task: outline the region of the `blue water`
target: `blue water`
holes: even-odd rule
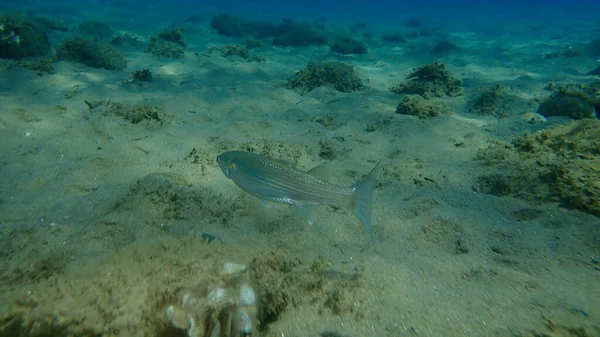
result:
[[[331,0],[321,1],[312,0],[300,2],[288,1],[204,1],[200,4],[194,1],[189,2],[179,0],[166,4],[160,1],[149,2],[168,9],[187,11],[193,11],[200,6],[213,8],[214,10],[251,16],[262,16],[302,18],[323,18],[345,20],[358,20],[374,22],[384,20],[389,24],[388,20],[401,20],[408,17],[419,17],[426,20],[442,24],[448,24],[466,20],[476,23],[487,22],[491,21],[495,24],[503,24],[507,26],[515,23],[520,24],[522,20],[528,20],[546,22],[553,19],[558,24],[580,20],[597,20],[597,14],[600,9],[598,2],[577,0],[569,2],[553,0],[545,1],[437,1],[384,1],[380,0],[368,1],[335,1]],[[131,2],[124,1],[119,3],[135,8],[140,4],[135,1]]]
[[[409,16],[421,16],[431,19],[449,21],[456,19],[475,18],[482,20],[507,18],[520,19],[553,19],[566,21],[584,19],[593,20],[598,18],[596,14],[600,7],[597,2],[580,0],[568,2],[555,0],[543,1],[444,1],[383,1],[379,0],[369,1],[320,1],[312,0],[299,2],[289,1],[204,1],[200,2],[179,0],[167,3],[159,1],[146,1],[143,6],[150,4],[184,10],[193,10],[199,7],[211,7],[217,10],[232,13],[247,14],[260,13],[268,15],[293,16],[308,16],[332,18],[338,17],[363,20],[372,20],[394,18]],[[138,1],[123,1],[119,4],[134,7],[141,7]]]

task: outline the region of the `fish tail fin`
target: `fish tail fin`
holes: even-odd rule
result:
[[[352,205],[353,207],[352,211],[360,221],[372,240],[373,238],[371,227],[372,202],[373,196],[373,190],[375,186],[377,177],[381,166],[379,161],[377,164],[367,176],[353,186],[355,193]]]

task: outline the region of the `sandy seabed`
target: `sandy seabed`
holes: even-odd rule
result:
[[[464,54],[449,62],[449,70],[463,80],[466,92],[480,85],[502,83],[515,98],[508,117],[479,116],[464,112],[465,96],[441,99],[455,112],[425,119],[394,113],[400,98],[388,89],[423,62],[401,48],[371,47],[368,56],[339,57],[318,46],[304,49],[266,48],[260,52],[266,62],[252,62],[207,51],[207,46],[228,41],[213,33],[189,45],[183,59],[161,59],[141,51],[124,53],[129,62],[126,71],[107,71],[67,62],[56,62],[56,74],[40,76],[20,67],[5,68],[0,76],[0,219],[1,225],[0,336],[186,336],[166,319],[166,307],[179,304],[182,291],[188,289],[201,295],[212,284],[219,284],[219,269],[227,262],[247,265],[249,278],[255,278],[263,301],[273,301],[272,294],[280,294],[280,309],[260,334],[266,336],[600,336],[600,229],[598,217],[550,203],[535,203],[474,192],[475,179],[489,169],[476,156],[495,142],[509,142],[514,137],[543,126],[524,123],[519,114],[537,110],[533,98],[547,96],[542,87],[550,81],[574,82],[578,79],[568,71],[556,73],[542,63],[496,62]],[[321,209],[316,225],[306,226],[292,206],[262,203],[244,193],[222,175],[215,161],[217,154],[234,149],[253,151],[288,161],[306,170],[331,159],[335,184],[352,185],[381,160],[384,165],[375,194],[372,242],[352,213],[329,207]],[[314,57],[341,61],[353,66],[367,87],[359,91],[344,94],[326,85],[303,95],[285,87],[287,79]],[[113,106],[156,108],[158,118],[135,123],[111,111]],[[133,69],[149,68],[155,76],[153,82],[125,83]],[[515,60],[529,51],[515,47]],[[91,110],[86,102],[105,102]]]

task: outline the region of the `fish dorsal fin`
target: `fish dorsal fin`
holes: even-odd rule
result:
[[[308,171],[307,173],[316,178],[323,181],[329,182],[330,174],[330,170],[329,163],[331,162],[325,162]]]

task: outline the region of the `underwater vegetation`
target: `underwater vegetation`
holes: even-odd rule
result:
[[[362,42],[353,38],[344,36],[336,36],[313,24],[299,22],[289,19],[285,19],[277,25],[267,22],[252,21],[241,17],[227,14],[218,14],[211,21],[210,25],[218,33],[225,36],[234,37],[249,37],[257,39],[269,39],[270,43],[275,46],[288,47],[301,47],[325,45],[329,46],[332,51],[343,55],[354,54],[366,54],[368,51],[366,45]]]
[[[157,106],[148,104],[144,104],[130,105],[118,102],[113,102],[106,100],[99,100],[97,101],[85,101],[85,103],[91,112],[96,113],[100,113],[103,115],[111,115],[121,117],[132,124],[136,124],[144,122],[148,125],[152,124],[156,124],[157,126],[161,126],[167,122],[168,118],[163,109]]]
[[[124,69],[127,65],[126,59],[111,45],[103,41],[94,38],[86,37],[76,37],[66,41],[56,49],[56,59],[80,63],[95,68],[101,68],[109,70],[117,70]]]
[[[398,94],[416,94],[428,99],[434,97],[441,97],[445,95],[452,97],[463,95],[462,81],[456,78],[449,73],[446,68],[446,64],[437,61],[430,64],[426,64],[416,69],[406,76],[407,80],[401,83],[396,84],[392,86],[391,91]]]
[[[497,84],[483,89],[474,99],[470,100],[467,104],[469,112],[478,115],[491,115],[500,118],[508,116],[511,109],[510,103],[514,100],[506,92],[506,88],[499,84]]]
[[[255,49],[261,47],[257,40],[249,40],[244,44],[229,44],[221,45],[211,48],[210,52],[214,51],[218,51],[222,57],[236,56],[248,61],[249,62],[253,61],[258,62],[263,62],[266,60],[263,56],[250,52],[250,49]]]
[[[46,33],[47,27],[36,21],[24,18],[17,15],[0,15],[0,58],[4,58],[18,60],[30,57],[42,56],[46,56],[50,54],[50,44],[48,36]]]
[[[147,47],[145,51],[159,57],[178,58],[183,58],[185,48],[187,45],[184,36],[180,29],[173,29],[159,32],[156,36],[151,36]]]
[[[284,47],[288,46],[293,47],[305,47],[313,45],[327,45],[329,42],[329,37],[324,31],[307,23],[300,23],[286,18],[281,24],[277,26],[273,32],[272,39],[272,44],[276,46],[280,46]]]
[[[432,100],[427,100],[418,95],[407,95],[397,106],[395,113],[415,116],[421,118],[434,117],[450,112],[449,108],[441,102],[436,101]]]
[[[145,82],[153,82],[153,75],[149,68],[145,68],[143,69],[138,69],[134,71],[131,78],[122,81],[123,84],[128,84],[135,83],[139,85],[140,85]]]
[[[365,272],[362,267],[337,266],[323,257],[307,258],[267,251],[250,255],[248,265],[217,260],[217,253],[226,256],[227,252],[195,236],[188,239],[186,244],[199,246],[195,252],[203,258],[173,264],[172,254],[180,253],[176,247],[163,246],[162,254],[154,254],[161,263],[147,264],[139,269],[134,266],[116,264],[108,267],[108,275],[95,274],[73,279],[61,275],[64,264],[47,258],[20,279],[16,276],[28,271],[13,270],[12,282],[38,282],[49,279],[58,279],[57,283],[40,287],[36,284],[26,302],[27,306],[7,313],[0,320],[0,333],[4,336],[43,336],[48,337],[71,336],[93,337],[111,335],[172,337],[207,337],[270,336],[269,327],[297,307],[309,307],[322,316],[352,315],[360,318],[366,297],[361,289]],[[85,303],[90,303],[85,310],[71,310],[73,298],[78,298]],[[128,273],[136,273],[142,271],[145,275],[157,275],[146,279],[122,276]],[[144,282],[144,290],[140,290],[140,282]]]
[[[144,44],[141,39],[141,38],[129,32],[124,32],[112,38],[111,43],[112,45],[118,48],[126,48],[136,50],[138,50],[142,48]]]
[[[366,45],[362,42],[352,38],[348,37],[339,37],[334,40],[330,47],[331,50],[338,53],[343,55],[356,54],[367,54],[368,52]]]
[[[406,43],[406,38],[402,35],[398,33],[393,33],[395,34],[386,34],[381,36],[381,41],[384,42],[400,44]]]
[[[447,40],[445,40],[438,43],[430,50],[431,54],[438,56],[452,52],[456,52],[460,51],[460,48],[455,44]]]
[[[222,13],[217,15],[211,20],[210,24],[212,28],[222,35],[232,37],[252,37],[260,39],[273,36],[276,27],[273,24],[265,22],[254,22],[238,16]]]
[[[527,200],[534,203],[545,202],[559,202],[565,206],[586,211],[595,215],[600,215],[600,119],[584,119],[575,121],[515,138],[511,144],[497,143],[479,153],[478,158],[491,168],[491,173],[478,177],[477,191],[498,196],[511,196]]]
[[[146,68],[147,69],[144,69],[136,70],[133,75],[133,79],[134,81],[143,82],[152,82],[153,80],[153,76],[150,70]]]
[[[564,86],[557,86],[552,84],[546,87],[549,90],[554,90],[552,94],[546,99],[540,103],[539,107],[537,112],[544,117],[561,116],[569,117],[574,119],[595,118],[600,114],[600,80],[589,85],[581,84],[571,84]]]
[[[318,63],[310,61],[305,68],[297,71],[295,77],[288,80],[287,87],[295,90],[302,94],[309,92],[323,85],[328,84],[332,85],[335,89],[341,92],[351,92],[364,88],[362,81],[356,74],[353,67],[340,62],[330,62]]]

